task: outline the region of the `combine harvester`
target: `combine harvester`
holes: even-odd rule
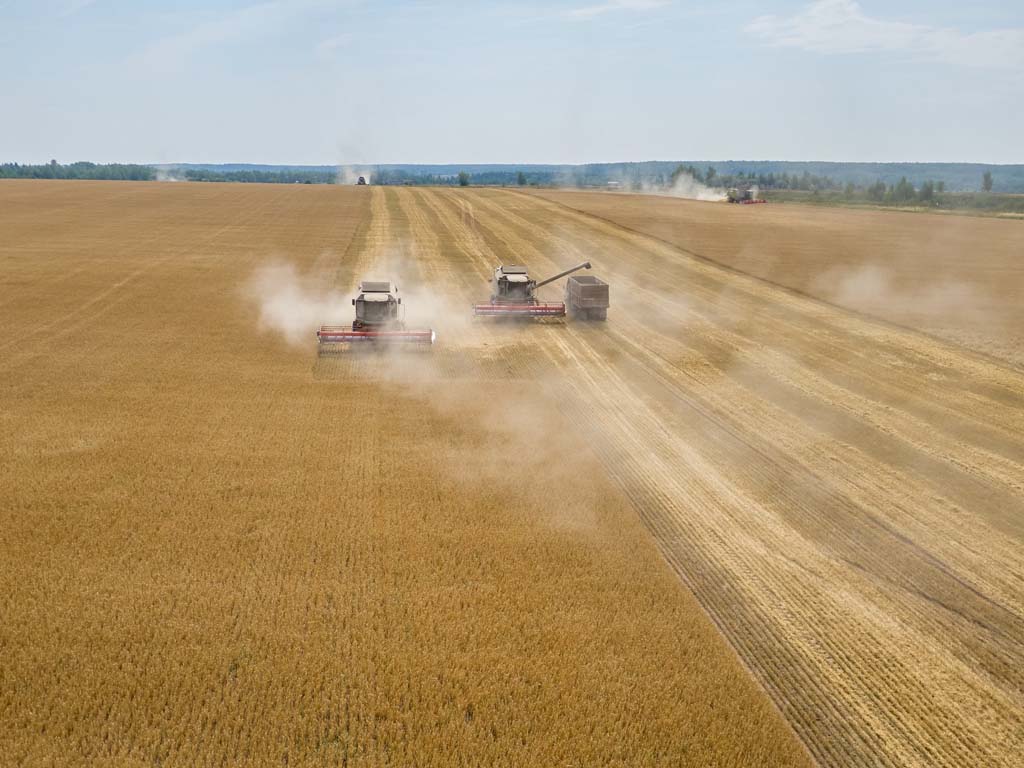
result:
[[[730,188],[727,192],[727,202],[737,204],[761,204],[768,203],[766,199],[758,197],[757,189],[753,187],[742,187],[740,188]]]
[[[480,316],[525,318],[563,317],[567,314],[565,302],[542,303],[536,296],[536,289],[581,269],[591,269],[591,262],[585,262],[538,282],[529,277],[526,267],[517,265],[496,267],[492,281],[493,291],[489,303],[475,304],[473,310],[475,315]]]
[[[355,308],[355,319],[350,326],[323,325],[317,330],[317,338],[320,352],[331,350],[337,345],[358,342],[389,344],[433,345],[436,333],[430,329],[407,330],[402,319],[401,298],[397,296],[398,288],[388,281],[364,281],[359,284],[359,295],[351,301]]]

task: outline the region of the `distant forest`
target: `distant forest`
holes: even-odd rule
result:
[[[115,180],[148,181],[157,179],[157,171],[153,166],[126,164],[97,164],[89,162],[77,162],[62,166],[54,160],[49,163],[41,165],[27,165],[15,163],[0,163],[0,178],[74,179]]]
[[[235,182],[248,183],[280,183],[329,184],[338,183],[338,169],[322,170],[304,170],[300,169],[290,170],[245,170],[223,171],[201,168],[190,168],[186,169],[173,169],[163,172],[170,178],[189,181]]]

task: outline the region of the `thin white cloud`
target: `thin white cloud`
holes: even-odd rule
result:
[[[967,33],[955,29],[893,21],[867,16],[856,0],[817,0],[788,18],[771,15],[759,17],[746,27],[747,32],[774,47],[794,48],[824,54],[850,54],[876,52],[901,53],[914,58],[945,62],[962,66],[1004,69],[1024,69],[1024,29],[1009,29]]]
[[[327,8],[337,8],[353,2],[331,2],[327,0],[268,0],[240,8],[200,22],[182,32],[168,35],[156,41],[143,51],[138,62],[149,68],[160,70],[170,70],[180,68],[196,51],[209,46],[215,46],[237,40],[250,39],[272,34],[280,30],[283,24],[304,12]]]
[[[567,10],[562,14],[567,18],[578,20],[587,20],[610,13],[622,11],[644,11],[662,8],[670,4],[670,0],[606,0],[606,2]]]
[[[97,0],[70,0],[65,6],[63,10],[59,13],[59,17],[62,18],[73,15],[97,3]]]
[[[281,14],[287,10],[288,3],[274,0],[243,7],[223,15],[201,22],[182,32],[168,35],[157,40],[144,51],[141,57],[141,63],[154,69],[174,69],[186,63],[193,53],[206,46],[216,45],[259,32],[272,26]]]
[[[349,45],[354,39],[353,33],[343,33],[338,35],[321,41],[314,46],[314,54],[316,58],[322,61],[329,60],[333,55],[338,50]]]

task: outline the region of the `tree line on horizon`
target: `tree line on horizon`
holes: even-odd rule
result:
[[[724,188],[739,187],[757,187],[762,190],[790,190],[808,192],[840,192],[848,199],[862,198],[881,203],[932,202],[938,195],[946,192],[945,180],[926,180],[916,187],[904,175],[896,183],[888,185],[880,179],[869,185],[858,185],[851,182],[844,184],[828,176],[819,176],[806,171],[800,175],[784,173],[777,175],[773,173],[746,173],[742,171],[735,174],[719,175],[712,165],[703,173],[692,165],[679,165],[668,180],[671,187],[682,176],[688,176],[705,185]],[[992,192],[993,178],[990,171],[984,171],[981,182],[981,191]]]
[[[83,161],[63,165],[52,159],[49,163],[39,165],[11,163],[0,164],[0,178],[74,179],[115,180],[147,181],[156,180],[158,172],[151,166],[131,164],[99,164]]]
[[[844,183],[828,175],[814,174],[806,170],[801,174],[738,171],[734,173],[720,173],[710,163],[702,169],[692,164],[680,164],[670,173],[644,173],[639,163],[625,179],[609,179],[592,165],[566,171],[490,170],[474,173],[465,171],[449,174],[421,174],[402,169],[381,169],[372,174],[372,182],[379,185],[496,186],[556,186],[601,187],[613,180],[628,188],[639,190],[655,187],[671,188],[684,175],[704,185],[720,188],[755,186],[764,191],[801,192],[854,201],[861,200],[879,204],[931,204],[948,191],[945,180],[927,180],[915,186],[905,175],[890,185],[880,179],[871,184],[861,185],[849,181]],[[10,163],[0,164],[0,178],[79,179],[149,181],[165,178],[192,181],[217,182],[329,184],[338,183],[338,173],[329,171],[292,169],[219,171],[205,168],[193,168],[161,171],[151,166],[132,164],[100,164],[83,161],[64,165],[52,160],[41,165]],[[991,192],[994,185],[992,171],[985,170],[979,186],[983,192]]]

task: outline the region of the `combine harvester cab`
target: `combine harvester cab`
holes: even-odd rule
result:
[[[359,295],[351,301],[355,309],[355,319],[350,326],[324,325],[317,330],[318,347],[321,353],[335,350],[340,346],[357,342],[376,344],[421,345],[430,346],[435,342],[435,332],[430,329],[406,329],[402,319],[401,298],[397,296],[398,288],[388,281],[364,281],[359,284]]]
[[[536,296],[536,289],[581,269],[591,269],[591,263],[585,262],[539,282],[530,278],[526,268],[518,265],[500,266],[496,268],[492,279],[493,291],[489,303],[476,304],[473,308],[475,315],[480,316],[523,318],[564,317],[566,313],[565,303],[561,302],[541,303]]]

